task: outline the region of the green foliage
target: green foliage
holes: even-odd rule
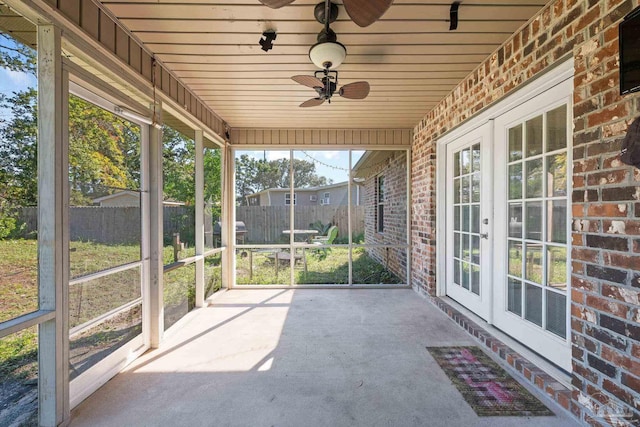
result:
[[[246,205],[247,201],[246,197],[251,194],[271,188],[289,188],[291,180],[290,171],[290,163],[289,159],[278,159],[270,161],[256,159],[248,155],[244,154],[236,159],[236,183],[237,203],[241,205]],[[300,159],[294,159],[293,164],[295,180],[294,184],[296,188],[314,187],[330,184],[332,181],[323,176],[318,176],[316,172],[314,163]]]
[[[179,132],[168,126],[163,126],[163,188],[165,199],[183,202],[193,205],[195,198],[195,141],[185,137]]]
[[[315,222],[309,224],[309,228],[315,230],[319,231],[319,235],[326,235],[329,229],[333,224],[330,222],[326,224],[323,224],[320,220],[316,220]]]
[[[69,180],[71,184],[71,203],[75,205],[91,205],[93,198],[112,193],[114,189],[140,189],[139,163],[140,151],[140,131],[138,126],[118,117],[75,96],[69,96]]]
[[[15,41],[9,34],[0,33],[0,68],[5,68],[12,71],[19,72],[26,72],[35,75],[36,73],[36,51],[32,48]]]

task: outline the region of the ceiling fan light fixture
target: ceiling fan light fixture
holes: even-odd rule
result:
[[[314,64],[319,68],[326,69],[334,69],[340,66],[346,57],[346,47],[337,41],[322,41],[312,46],[309,51],[309,57]]]

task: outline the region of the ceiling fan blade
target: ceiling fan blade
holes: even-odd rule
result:
[[[300,107],[309,107],[318,106],[324,103],[324,98],[312,98],[300,104]]]
[[[291,79],[298,83],[311,88],[320,87],[324,87],[324,83],[319,79],[313,76],[303,75],[298,75],[291,77]]]
[[[363,81],[356,82],[350,83],[341,87],[339,91],[339,95],[346,98],[351,99],[363,99],[367,97],[370,91],[370,87],[369,82]]]
[[[344,6],[348,14],[356,24],[362,27],[366,27],[377,21],[387,10],[393,2],[393,0],[343,0]]]
[[[259,0],[261,3],[271,8],[277,9],[293,2],[295,0]]]

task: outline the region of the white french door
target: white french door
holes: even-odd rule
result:
[[[572,131],[571,98],[573,91],[572,64],[568,63],[558,67],[557,74],[548,76],[548,81],[529,86],[488,110],[439,141],[438,193],[444,194],[445,206],[437,208],[440,221],[438,234],[444,241],[438,240],[439,271],[445,275],[445,294],[563,369],[570,370],[569,316],[570,288],[571,140]]]
[[[491,123],[486,123],[453,142],[447,145],[446,165],[447,177],[446,205],[447,209],[447,245],[446,268],[447,274],[446,291],[447,295],[459,302],[486,320],[490,320],[491,276],[490,226],[491,222]]]
[[[495,123],[495,178],[494,193],[496,222],[494,252],[500,261],[495,263],[494,278],[494,322],[496,326],[564,369],[570,370],[570,355],[568,337],[569,323],[570,243],[571,119],[570,96],[572,88],[570,81],[565,85],[546,92],[496,118]]]

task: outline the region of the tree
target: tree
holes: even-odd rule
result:
[[[271,188],[289,188],[291,180],[291,172],[289,159],[278,159],[270,161],[259,160],[245,154],[242,154],[236,161],[236,189],[237,203],[244,205],[247,203],[245,196]],[[295,188],[315,187],[329,184],[333,181],[323,176],[318,176],[316,172],[314,163],[300,159],[293,159],[294,179]]]
[[[195,198],[195,142],[188,138],[169,126],[163,126],[163,186],[164,196],[166,199],[178,201],[193,205]]]

